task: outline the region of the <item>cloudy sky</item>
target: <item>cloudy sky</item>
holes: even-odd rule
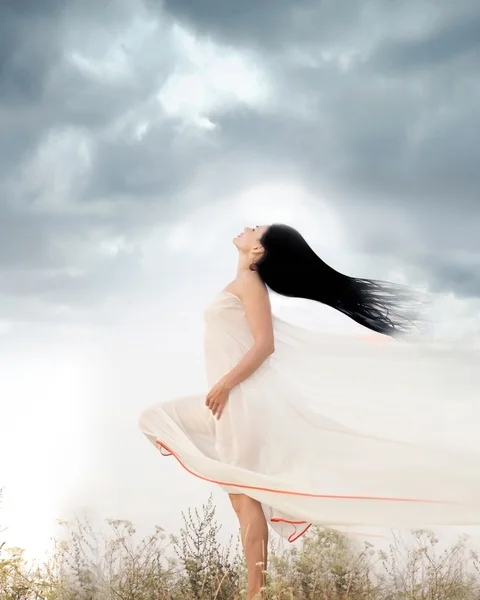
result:
[[[2,405],[0,486],[5,486],[3,518],[16,542],[40,549],[51,534],[54,520],[74,507],[102,515],[178,524],[178,507],[187,507],[193,490],[206,497],[207,490],[179,474],[171,465],[163,465],[135,430],[138,412],[154,400],[204,388],[201,358],[202,310],[209,298],[235,275],[235,253],[229,241],[243,226],[282,220],[297,226],[331,265],[359,276],[388,277],[422,286],[439,295],[438,336],[478,336],[480,299],[480,173],[476,148],[480,121],[480,7],[475,0],[401,0],[349,0],[347,5],[334,0],[276,0],[233,2],[217,0],[112,0],[104,4],[87,0],[6,0],[0,8],[0,394]],[[328,312],[323,325],[336,323]]]

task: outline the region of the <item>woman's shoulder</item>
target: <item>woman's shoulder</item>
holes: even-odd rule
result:
[[[230,292],[234,293],[241,298],[252,295],[268,296],[268,291],[266,286],[259,276],[255,271],[246,271],[238,275],[238,276],[227,288]]]

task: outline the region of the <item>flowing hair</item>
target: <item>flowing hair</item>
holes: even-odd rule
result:
[[[312,249],[300,233],[291,227],[281,224],[272,224],[260,239],[264,252],[260,259],[251,266],[270,289],[283,296],[308,299],[323,303],[341,312],[360,324],[376,332],[393,337],[398,337],[410,333],[418,329],[421,321],[419,308],[425,303],[425,298],[410,288],[399,284],[375,280],[350,277],[337,271],[325,263]]]

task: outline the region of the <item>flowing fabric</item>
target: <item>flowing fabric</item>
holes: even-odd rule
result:
[[[219,485],[227,492],[247,494],[261,503],[268,522],[279,534],[291,541],[298,539],[312,523],[326,527],[480,525],[480,454],[440,445],[430,446],[400,433],[394,440],[369,424],[369,414],[391,422],[407,422],[401,408],[406,398],[428,408],[433,398],[437,405],[452,392],[462,373],[462,362],[445,353],[433,352],[422,345],[401,343],[379,336],[377,344],[361,337],[328,335],[305,330],[274,317],[275,352],[254,374],[233,389],[220,420],[216,420],[205,404],[205,393],[159,403],[145,410],[140,417],[140,428],[152,444],[165,455],[172,456],[191,474]],[[252,345],[253,340],[240,299],[224,290],[205,311],[205,355],[208,384],[212,386],[235,366]],[[463,393],[475,395],[478,389],[473,382]]]

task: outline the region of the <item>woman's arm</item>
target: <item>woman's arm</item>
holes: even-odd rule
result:
[[[254,339],[254,343],[240,361],[222,380],[229,391],[252,375],[274,351],[274,338],[270,300],[266,287],[255,272],[247,272],[238,283],[236,291],[244,306],[246,317]]]

